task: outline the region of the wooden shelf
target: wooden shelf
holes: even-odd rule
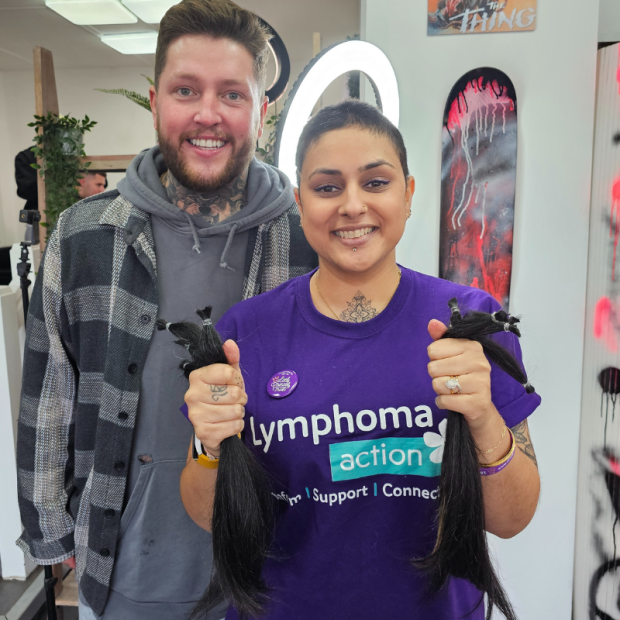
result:
[[[134,159],[135,155],[111,155],[109,156],[88,156],[82,159],[83,162],[90,162],[89,171],[122,172],[126,171],[131,161]]]
[[[78,607],[78,586],[75,575],[75,570],[71,570],[62,582],[62,589],[56,600],[56,607]]]

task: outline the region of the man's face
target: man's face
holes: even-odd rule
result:
[[[159,80],[158,90],[150,89],[151,106],[161,152],[170,171],[183,186],[194,191],[205,192],[213,191],[227,184],[244,171],[254,154],[256,140],[261,134],[268,101],[259,91],[254,74],[252,55],[240,44],[227,38],[217,39],[204,35],[186,35],[174,41],[168,48],[166,63]]]
[[[79,179],[78,191],[80,198],[84,199],[102,192],[105,190],[106,177],[98,173],[90,174],[87,173],[83,178]]]

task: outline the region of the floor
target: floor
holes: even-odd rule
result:
[[[8,618],[19,620],[47,620],[47,615],[44,603],[45,598],[42,589],[42,567],[38,567],[26,580],[0,580],[0,620]],[[62,617],[58,613],[58,620],[78,620],[78,613],[77,608],[65,607],[62,611]],[[34,597],[33,590],[28,590],[37,580],[41,580],[41,589],[34,588]]]

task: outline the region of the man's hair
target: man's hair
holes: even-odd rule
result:
[[[183,0],[167,11],[160,24],[156,50],[154,82],[156,91],[159,85],[159,80],[166,63],[168,47],[177,39],[185,35],[207,35],[217,39],[228,38],[244,46],[254,59],[254,75],[258,85],[260,94],[265,93],[266,71],[268,56],[268,42],[271,36],[267,29],[256,15],[229,0]]]
[[[106,171],[96,170],[90,170],[86,169],[88,170],[82,171],[87,175],[100,175],[107,178],[107,173]]]
[[[340,103],[322,108],[305,126],[299,139],[296,157],[296,162],[298,181],[307,152],[323,135],[329,132],[350,127],[356,127],[367,130],[376,135],[384,136],[391,140],[399,159],[406,179],[409,174],[406,149],[402,135],[397,127],[375,107],[369,104],[355,100],[346,100]]]

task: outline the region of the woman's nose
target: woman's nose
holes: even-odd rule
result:
[[[340,209],[340,214],[349,216],[350,218],[355,219],[362,215],[368,210],[364,203],[363,198],[358,191],[353,190],[346,193],[344,197],[344,201]]]

